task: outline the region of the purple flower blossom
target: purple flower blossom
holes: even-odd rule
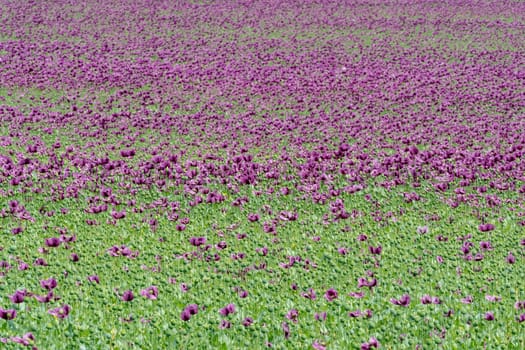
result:
[[[54,309],[49,310],[48,313],[58,318],[63,319],[69,316],[69,315],[71,308],[69,305],[66,304],[62,306]]]
[[[231,327],[231,323],[227,320],[221,320],[219,327],[221,329],[229,329]]]
[[[493,224],[487,223],[485,224],[480,224],[478,228],[481,232],[486,232],[491,231],[495,229],[495,226]]]
[[[325,321],[327,316],[327,313],[326,312],[323,312],[319,313],[315,313],[314,318],[316,319],[314,320],[321,321]]]
[[[134,298],[133,292],[130,290],[126,290],[121,297],[121,300],[127,302],[129,302],[133,300]]]
[[[224,316],[227,316],[231,314],[235,313],[235,305],[233,304],[229,304],[223,308],[219,310],[219,313]]]
[[[89,277],[87,278],[89,282],[95,283],[99,284],[100,282],[100,280],[98,276],[96,275],[89,275],[91,276],[87,276]]]
[[[6,320],[13,320],[17,315],[17,313],[15,309],[4,309],[0,308],[0,318]]]
[[[326,291],[324,296],[326,300],[327,300],[330,302],[338,298],[338,293],[335,289],[331,288]]]
[[[59,238],[57,237],[53,237],[45,239],[45,245],[49,247],[57,247],[59,246],[61,242]]]
[[[290,334],[290,329],[288,323],[284,322],[283,321],[281,325],[284,335],[285,339],[287,339],[289,338],[291,333]]]
[[[51,290],[57,287],[57,282],[54,278],[50,278],[46,280],[41,280],[40,283],[41,287],[48,290]]]
[[[25,297],[26,295],[26,291],[24,290],[17,290],[14,294],[9,296],[9,300],[10,299],[12,303],[18,304],[24,302]]]
[[[242,322],[242,323],[244,327],[248,327],[253,324],[254,321],[253,320],[251,317],[246,317]]]
[[[158,288],[155,286],[151,286],[141,291],[140,294],[144,297],[151,300],[156,300],[158,297]]]
[[[287,318],[293,322],[296,323],[298,323],[298,318],[299,314],[298,310],[294,309],[292,309],[287,313],[286,318]]]
[[[369,250],[371,254],[373,254],[377,255],[381,254],[382,250],[382,246],[378,245],[380,246],[375,247],[371,246],[369,246]]]
[[[393,298],[389,299],[391,300],[389,301],[395,305],[406,307],[410,304],[410,300],[411,300],[410,296],[408,294],[404,294],[401,298],[397,299]]]
[[[461,302],[465,304],[471,304],[473,301],[473,297],[470,295],[466,296],[466,297],[461,299]]]
[[[187,309],[184,309],[181,313],[180,317],[182,321],[189,321],[191,317],[191,315],[190,311],[186,308]]]
[[[486,312],[484,316],[484,319],[488,321],[493,321],[495,319],[494,314],[493,312]]]

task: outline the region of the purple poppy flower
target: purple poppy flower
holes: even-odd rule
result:
[[[233,304],[228,304],[227,306],[219,310],[220,314],[224,316],[227,316],[231,314],[235,313],[235,305]]]
[[[158,297],[158,288],[155,286],[151,286],[141,291],[140,294],[144,297],[151,300],[156,300]]]
[[[244,290],[240,290],[238,294],[240,298],[244,298],[248,297],[248,291]]]
[[[495,226],[492,224],[489,223],[485,224],[480,224],[479,227],[478,227],[481,232],[486,232],[491,231],[495,229]]]
[[[99,284],[100,282],[100,280],[98,276],[96,275],[89,275],[91,276],[87,276],[89,277],[87,278],[89,282],[95,283]]]
[[[326,350],[326,346],[325,346],[321,344],[316,340],[315,340],[312,345],[312,347],[316,350]]]
[[[391,298],[390,301],[395,305],[406,307],[410,304],[410,297],[408,294],[404,294],[400,299]]]
[[[53,292],[49,291],[48,294],[43,296],[37,295],[33,296],[41,303],[46,303],[50,302],[53,298],[54,296]]]
[[[190,312],[187,308],[185,309],[181,312],[181,316],[180,317],[182,321],[189,321],[191,317],[191,313]]]
[[[465,304],[471,304],[473,301],[473,297],[470,295],[466,296],[466,297],[461,299],[461,302]]]
[[[370,281],[369,281],[364,278],[358,278],[358,288],[367,287],[371,289],[377,285],[377,280],[378,279],[374,278]]]
[[[282,322],[281,326],[284,333],[285,340],[286,338],[287,340],[290,336],[290,330],[289,326],[286,322]]]
[[[41,258],[37,258],[34,263],[35,266],[48,266],[48,263],[44,260],[46,259]]]
[[[294,309],[292,309],[287,313],[286,318],[287,318],[293,322],[296,323],[298,323],[298,317],[299,313],[298,310]]]
[[[61,243],[59,238],[55,237],[53,237],[45,239],[45,245],[49,247],[58,247],[60,244]]]
[[[23,228],[21,227],[15,227],[17,228],[13,228],[11,231],[12,235],[17,235],[23,232]]]
[[[57,282],[54,278],[50,278],[46,280],[41,280],[40,283],[41,287],[48,290],[51,290],[57,287]]]
[[[21,272],[22,271],[29,269],[29,265],[28,264],[24,262],[20,262],[18,266],[18,268]]]
[[[225,320],[221,320],[221,322],[219,326],[220,329],[227,329],[231,328],[231,323],[229,321]]]
[[[122,301],[129,302],[133,300],[134,298],[133,292],[130,290],[128,290],[124,292],[121,298]]]
[[[364,292],[351,292],[350,291],[349,296],[356,298],[363,298],[364,296]]]
[[[311,288],[309,288],[307,292],[304,292],[300,294],[305,298],[312,300],[314,300],[316,299],[316,295],[315,291]]]
[[[368,343],[373,347],[378,348],[380,347],[380,343],[379,342],[375,337],[372,337],[370,338]]]
[[[13,320],[17,315],[17,313],[15,309],[4,309],[0,308],[0,318],[6,320]]]
[[[63,319],[67,317],[68,317],[69,314],[71,309],[69,305],[66,304],[62,306],[61,307],[49,310],[48,313],[58,318]]]
[[[490,321],[494,320],[495,319],[494,314],[493,312],[487,312],[486,314],[485,312],[484,318],[485,320]]]
[[[79,261],[79,257],[76,253],[72,253],[70,256],[72,261],[74,262],[78,262]]]
[[[428,230],[428,226],[421,226],[417,228],[417,233],[420,234],[424,234],[428,233],[429,229]]]
[[[315,313],[314,318],[316,319],[314,320],[321,321],[325,321],[327,316],[327,313],[326,312],[323,312],[319,313]]]
[[[190,244],[197,247],[205,244],[207,240],[205,237],[191,237],[189,240]]]
[[[480,244],[480,248],[485,251],[489,251],[493,250],[493,248],[490,241],[481,241]]]
[[[25,297],[26,295],[26,291],[24,290],[17,290],[14,294],[9,296],[9,297],[11,301],[12,302],[16,304],[24,302]]]
[[[367,235],[363,234],[359,234],[361,235],[358,235],[357,240],[362,242],[367,240],[368,239]]]
[[[199,309],[197,304],[190,304],[186,306],[185,310],[187,310],[190,314],[191,315],[195,315],[197,314]]]
[[[497,302],[501,301],[502,298],[499,296],[486,295],[485,297],[487,301],[493,302]]]
[[[259,220],[259,214],[253,213],[249,214],[248,215],[248,220],[252,222],[260,221]]]
[[[442,264],[444,261],[442,257],[441,256],[437,256],[436,259],[438,263]]]
[[[420,299],[422,304],[430,304],[432,301],[432,299],[430,295],[425,295]]]
[[[349,317],[354,318],[360,317],[362,314],[363,313],[359,310],[357,310],[355,311],[349,312],[348,315]]]
[[[523,301],[517,301],[514,305],[514,306],[516,310],[525,309],[525,300]]]
[[[519,318],[518,316],[517,318],[517,322],[521,323],[524,322],[525,322],[525,314],[520,314]]]
[[[344,247],[340,247],[339,249],[338,247],[338,252],[339,254],[344,255],[348,254],[349,250],[349,249]]]
[[[378,245],[380,246],[375,247],[371,246],[369,246],[369,250],[371,254],[377,255],[381,254],[382,250],[382,246]]]
[[[248,327],[253,324],[254,321],[253,320],[251,317],[246,317],[243,321],[242,323],[244,327]]]
[[[181,291],[183,292],[187,292],[189,289],[189,288],[186,283],[181,283],[180,286]]]
[[[338,298],[338,293],[335,289],[331,288],[327,290],[324,296],[326,300],[328,300],[330,302]]]
[[[513,252],[509,252],[508,256],[506,258],[506,262],[510,264],[514,264],[516,261],[516,259],[512,253]]]

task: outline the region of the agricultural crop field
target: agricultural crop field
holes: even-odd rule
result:
[[[225,0],[221,1],[91,0],[26,1],[0,0],[0,349],[430,349],[525,349],[525,1],[431,1]]]

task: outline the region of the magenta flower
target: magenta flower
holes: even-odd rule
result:
[[[91,276],[87,276],[89,277],[87,278],[89,282],[95,283],[99,284],[100,282],[100,280],[98,276],[96,275],[89,275]]]
[[[191,315],[195,315],[197,314],[199,309],[197,304],[190,304],[185,308],[190,314]]]
[[[60,244],[61,243],[59,238],[55,237],[53,237],[45,239],[45,245],[49,247],[58,247]]]
[[[494,314],[493,312],[487,312],[486,314],[485,312],[484,318],[485,320],[490,321],[494,320],[495,319]]]
[[[312,347],[316,350],[326,350],[326,346],[323,345],[316,340],[315,340],[312,345]]]
[[[48,313],[58,318],[63,319],[67,317],[68,317],[69,314],[71,309],[69,305],[66,304],[62,306],[54,309],[49,310]]]
[[[378,245],[380,246],[375,247],[371,246],[369,246],[369,250],[371,254],[377,255],[381,254],[382,250],[382,246]]]
[[[525,314],[521,314],[517,317],[516,321],[520,323],[525,322]]]
[[[221,322],[219,326],[220,329],[229,329],[231,327],[231,323],[229,321],[225,320],[221,320]]]
[[[26,295],[26,291],[24,290],[17,290],[14,294],[9,296],[9,298],[13,303],[18,304],[24,302],[24,300]]]
[[[324,296],[326,300],[328,300],[330,302],[338,298],[338,293],[335,289],[331,288],[327,290]]]
[[[242,323],[244,327],[248,327],[253,324],[254,320],[250,317],[246,317],[243,321]]]
[[[404,294],[400,299],[391,298],[390,301],[392,303],[395,305],[406,307],[410,304],[410,297],[408,294]]]
[[[134,298],[133,292],[130,290],[128,290],[124,292],[121,298],[122,301],[129,302],[133,300]]]
[[[314,320],[321,321],[325,321],[327,316],[327,313],[326,312],[323,312],[319,313],[315,313],[314,318],[316,319]]]
[[[41,280],[40,283],[41,287],[48,290],[51,290],[57,287],[57,282],[54,278],[50,278],[46,280]]]
[[[191,317],[191,314],[189,310],[187,309],[185,309],[181,312],[181,316],[180,317],[182,321],[189,321]]]
[[[486,232],[491,231],[495,229],[495,226],[492,224],[489,223],[485,224],[480,224],[479,227],[478,227],[481,232]]]
[[[298,323],[298,317],[299,313],[298,310],[294,309],[292,309],[287,313],[286,318],[287,318],[293,322],[296,323]]]
[[[290,336],[290,330],[289,326],[286,322],[282,322],[281,326],[284,334],[285,339],[288,339]]]
[[[516,259],[512,253],[513,252],[509,252],[508,256],[506,258],[506,262],[510,264],[514,264],[516,261]]]
[[[17,313],[15,309],[4,309],[0,308],[0,318],[6,320],[13,320],[17,315]]]
[[[227,316],[231,314],[235,313],[235,305],[233,304],[229,304],[223,308],[219,310],[220,314],[224,316]]]
[[[471,304],[473,301],[473,297],[470,295],[466,296],[466,297],[461,299],[461,302],[465,304]]]
[[[141,291],[140,294],[144,297],[151,300],[156,300],[158,297],[158,288],[155,286],[151,286]]]

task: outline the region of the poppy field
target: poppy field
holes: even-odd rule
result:
[[[0,0],[0,348],[5,349],[425,349],[525,349],[525,2],[516,1],[398,1],[258,0],[212,1],[94,0],[20,1]]]

